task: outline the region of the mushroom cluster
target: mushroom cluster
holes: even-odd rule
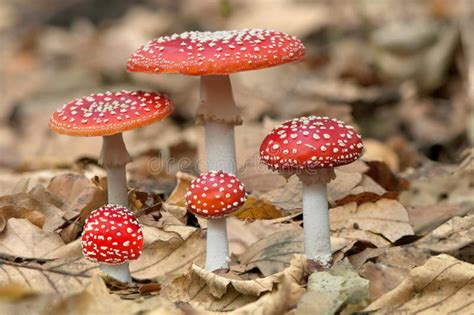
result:
[[[127,64],[128,72],[175,73],[200,77],[200,100],[196,112],[196,122],[204,126],[207,163],[207,171],[192,181],[185,195],[185,203],[188,211],[207,220],[206,271],[227,270],[229,253],[227,235],[226,217],[238,209],[245,203],[247,196],[244,186],[237,177],[234,126],[241,125],[243,121],[234,99],[229,75],[237,72],[267,68],[303,59],[305,51],[303,44],[296,38],[285,33],[261,29],[245,29],[232,31],[206,32],[189,32],[160,37],[149,42],[132,54]],[[143,235],[138,221],[132,212],[128,210],[128,197],[126,164],[131,161],[122,136],[123,132],[162,120],[172,113],[174,107],[166,96],[154,92],[132,91],[120,91],[94,94],[74,100],[64,105],[52,115],[49,126],[54,132],[74,136],[102,136],[103,142],[99,163],[107,170],[108,204],[92,212],[86,220],[82,236],[82,250],[85,257],[99,264],[102,271],[123,282],[132,282],[127,261],[136,259],[140,256],[143,244]],[[303,183],[305,250],[306,256],[324,266],[329,266],[331,262],[326,184],[334,177],[334,167],[352,162],[361,155],[362,145],[359,135],[349,126],[338,120],[311,116],[288,121],[274,129],[264,140],[260,149],[261,160],[270,168],[278,171],[287,177],[296,174]]]

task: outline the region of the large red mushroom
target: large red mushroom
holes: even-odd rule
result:
[[[143,235],[138,221],[128,209],[120,205],[109,204],[93,211],[86,220],[82,236],[82,251],[84,256],[91,261],[98,262],[102,271],[116,279],[123,282],[132,282],[129,270],[128,261],[137,259],[141,254],[143,243]]]
[[[206,271],[215,271],[228,268],[228,248],[227,231],[225,221],[219,220],[239,209],[244,203],[247,197],[247,194],[243,185],[238,178],[231,174],[220,171],[212,171],[203,174],[192,181],[186,193],[186,206],[187,210],[194,214],[207,219]]]
[[[341,121],[324,117],[311,116],[298,118],[287,121],[281,125],[274,128],[263,141],[260,148],[260,160],[271,169],[279,172],[287,177],[296,174],[303,183],[304,248],[305,256],[326,268],[332,264],[332,257],[330,241],[328,206],[327,195],[327,185],[335,176],[334,167],[340,166],[353,162],[361,156],[363,148],[360,135],[350,126]]]

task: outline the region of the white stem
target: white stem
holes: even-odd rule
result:
[[[124,164],[123,166],[113,167],[107,168],[107,176],[108,198],[108,204],[116,204],[121,205],[128,208],[128,195],[126,173],[126,167]]]
[[[228,269],[228,244],[226,222],[226,218],[217,218],[215,219],[209,219],[207,222],[207,235],[206,258],[206,270],[210,272],[215,271],[221,269]]]
[[[324,267],[329,267],[332,261],[332,257],[330,239],[329,218],[326,183],[319,183],[307,184],[303,183],[303,209],[304,231],[304,251],[307,258],[315,261]]]
[[[128,207],[128,195],[126,173],[126,164],[132,160],[126,148],[123,140],[122,133],[118,133],[110,136],[104,136],[102,149],[99,161],[99,163],[105,167],[107,171],[108,199],[108,203],[113,204],[117,204]]]
[[[207,170],[221,170],[233,174],[237,172],[234,133],[234,125],[240,125],[242,121],[239,110],[235,104],[230,79],[228,75],[201,76],[200,101],[196,114],[197,124],[204,124],[205,130],[205,144],[207,163]],[[207,239],[206,270],[211,271],[222,269],[227,269],[228,263],[228,246],[226,222],[225,218],[209,219],[207,225]]]
[[[126,164],[132,160],[126,148],[123,140],[122,133],[118,133],[110,136],[103,136],[103,143],[99,163],[104,166],[107,172],[108,203],[121,205],[128,208],[128,196],[126,172]],[[120,265],[113,265],[101,264],[100,268],[103,272],[120,281],[130,283],[132,282],[128,262]]]
[[[232,174],[236,174],[236,159],[234,135],[234,126],[229,124],[221,123],[210,121],[205,124],[205,131],[206,153],[208,166],[207,170],[222,170]]]
[[[115,265],[100,264],[100,267],[101,271],[118,280],[125,283],[130,283],[133,281],[132,280],[129,269],[129,263],[123,263],[125,264]]]

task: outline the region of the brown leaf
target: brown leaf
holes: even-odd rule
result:
[[[54,204],[52,199],[44,194],[44,188],[37,184],[30,193],[21,193],[14,195],[7,195],[0,198],[0,206],[13,205],[41,213],[44,217],[44,223],[42,227],[44,231],[49,232],[55,231],[59,227],[64,224],[64,212]]]
[[[474,305],[472,302],[472,293],[474,290],[474,265],[460,261],[448,255],[443,254],[431,258],[423,265],[410,271],[409,275],[398,287],[384,295],[368,306],[364,311],[377,311],[378,314],[383,314],[404,313],[411,314],[423,312],[427,314],[448,314],[452,313],[465,314],[470,314],[474,312]]]
[[[60,247],[64,246],[64,243],[58,234],[45,232],[25,219],[20,219],[12,218],[8,220],[5,230],[0,236],[0,252],[8,255],[32,258],[43,258],[53,251]]]
[[[242,207],[240,209],[233,213],[233,215],[242,220],[266,220],[280,218],[282,215],[280,211],[273,205],[267,200],[263,199],[258,199],[253,196],[249,196]]]
[[[178,172],[176,175],[177,180],[177,184],[175,188],[171,194],[166,201],[166,203],[170,205],[179,206],[183,207],[185,202],[185,194],[192,181],[192,180],[196,177],[189,174],[181,172]]]
[[[264,306],[267,307],[274,307],[276,303],[279,308],[287,308],[291,306],[275,298],[267,297],[280,290],[283,282],[293,288],[298,288],[298,297],[305,291],[301,287],[305,280],[306,270],[306,258],[301,255],[296,255],[291,261],[289,267],[279,273],[271,275],[265,278],[258,278],[254,280],[247,280],[235,279],[236,275],[231,278],[207,272],[203,269],[194,265],[191,272],[177,279],[169,286],[163,289],[163,294],[172,300],[190,303],[191,305],[211,311],[229,311],[234,310],[235,314],[247,314],[251,309]],[[256,305],[251,305],[243,306],[256,300],[256,296],[264,294],[258,301]],[[273,293],[264,293],[273,291]],[[286,296],[287,299],[292,297]]]
[[[274,274],[263,278],[259,278],[252,280],[242,280],[219,275],[208,271],[195,265],[192,266],[192,271],[205,281],[209,289],[210,294],[219,299],[226,293],[229,286],[231,286],[238,292],[244,295],[259,296],[264,292],[272,291],[274,285],[278,282],[283,272],[284,273],[288,274],[299,283],[302,281],[305,273],[306,259],[303,255],[295,255],[292,259],[288,268],[279,273]]]
[[[53,194],[62,201],[64,210],[73,212],[78,214],[84,211],[86,216],[93,210],[103,205],[106,201],[106,197],[105,192],[89,180],[89,179],[82,175],[73,173],[69,173],[54,177],[49,184],[47,188],[48,192]]]
[[[58,259],[44,262],[31,261],[17,262],[19,260],[9,256],[4,256],[0,258],[2,272],[0,275],[0,285],[5,285],[9,283],[17,283],[27,287],[35,292],[42,293],[54,293],[63,295],[67,295],[80,290],[89,282],[92,275],[98,271],[97,265],[92,263],[81,257],[77,258]]]
[[[425,235],[454,216],[462,216],[467,214],[473,208],[468,204],[464,204],[460,205],[456,204],[435,204],[437,205],[426,206],[408,207],[407,209],[410,223],[417,235]]]
[[[288,266],[293,255],[303,253],[303,233],[302,229],[298,227],[284,230],[274,233],[254,243],[239,257],[240,265],[236,266],[231,266],[232,270],[247,271],[257,267],[264,276],[268,276],[281,271]],[[332,253],[347,250],[353,246],[354,242],[346,239],[333,237],[331,240]]]
[[[204,261],[205,253],[205,241],[201,235],[201,231],[193,227],[179,226],[171,226],[165,231],[152,227],[144,228],[144,247],[143,252],[139,259],[131,262],[130,267],[133,277],[139,279],[152,279],[164,284],[180,276],[194,263],[202,265]]]
[[[474,244],[474,214],[463,217],[455,217],[440,226],[424,237],[413,244],[417,248],[427,251],[437,253],[446,253],[455,256],[457,256],[458,251],[467,246]]]
[[[43,214],[37,211],[29,209],[24,207],[12,205],[0,206],[0,215],[5,222],[10,218],[26,219],[41,229],[43,227],[45,219]],[[3,227],[0,231],[3,231]]]
[[[413,230],[408,221],[408,215],[406,210],[398,201],[386,199],[382,199],[375,202],[371,202],[358,205],[354,202],[339,207],[333,208],[329,211],[330,217],[330,227],[332,231],[339,231],[344,229],[353,230],[361,230],[379,234],[383,236],[391,242],[394,242],[401,238],[401,237],[414,234]]]
[[[351,262],[357,266],[363,265],[358,270],[362,276],[369,280],[369,296],[371,300],[374,300],[398,286],[405,278],[410,271],[412,269],[423,264],[430,256],[415,248],[408,246],[402,247],[385,248],[373,249],[366,249],[362,252],[350,257]]]
[[[362,158],[366,162],[377,162],[382,163],[388,166],[391,171],[395,172],[399,171],[400,162],[398,157],[395,151],[389,146],[381,142],[374,139],[364,139],[363,144],[364,142],[364,154]]]
[[[233,254],[238,255],[244,254],[252,244],[276,232],[290,229],[299,230],[298,224],[292,221],[293,216],[272,220],[256,220],[252,222],[246,222],[233,217],[227,217],[227,227],[230,252]]]

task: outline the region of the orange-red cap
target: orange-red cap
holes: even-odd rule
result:
[[[240,30],[209,32],[187,32],[170,36],[164,36],[150,41],[131,55],[127,65],[128,71],[135,72],[160,73],[177,73],[191,75],[223,75],[243,71],[265,68],[300,60],[304,55],[305,50],[303,44],[295,37],[282,32],[260,29],[244,29]]]
[[[49,124],[49,128],[58,133],[74,136],[105,136],[114,134],[144,126],[163,119],[172,113],[173,109],[172,103],[166,96],[151,92],[137,91],[122,91],[118,92],[108,92],[95,94],[72,101],[64,105],[52,115]]]
[[[186,193],[186,204],[187,210],[199,216],[209,218],[213,218],[226,216],[240,208],[245,202],[247,195],[244,186],[236,176],[222,171],[210,171],[207,173],[203,174],[192,181]]]

